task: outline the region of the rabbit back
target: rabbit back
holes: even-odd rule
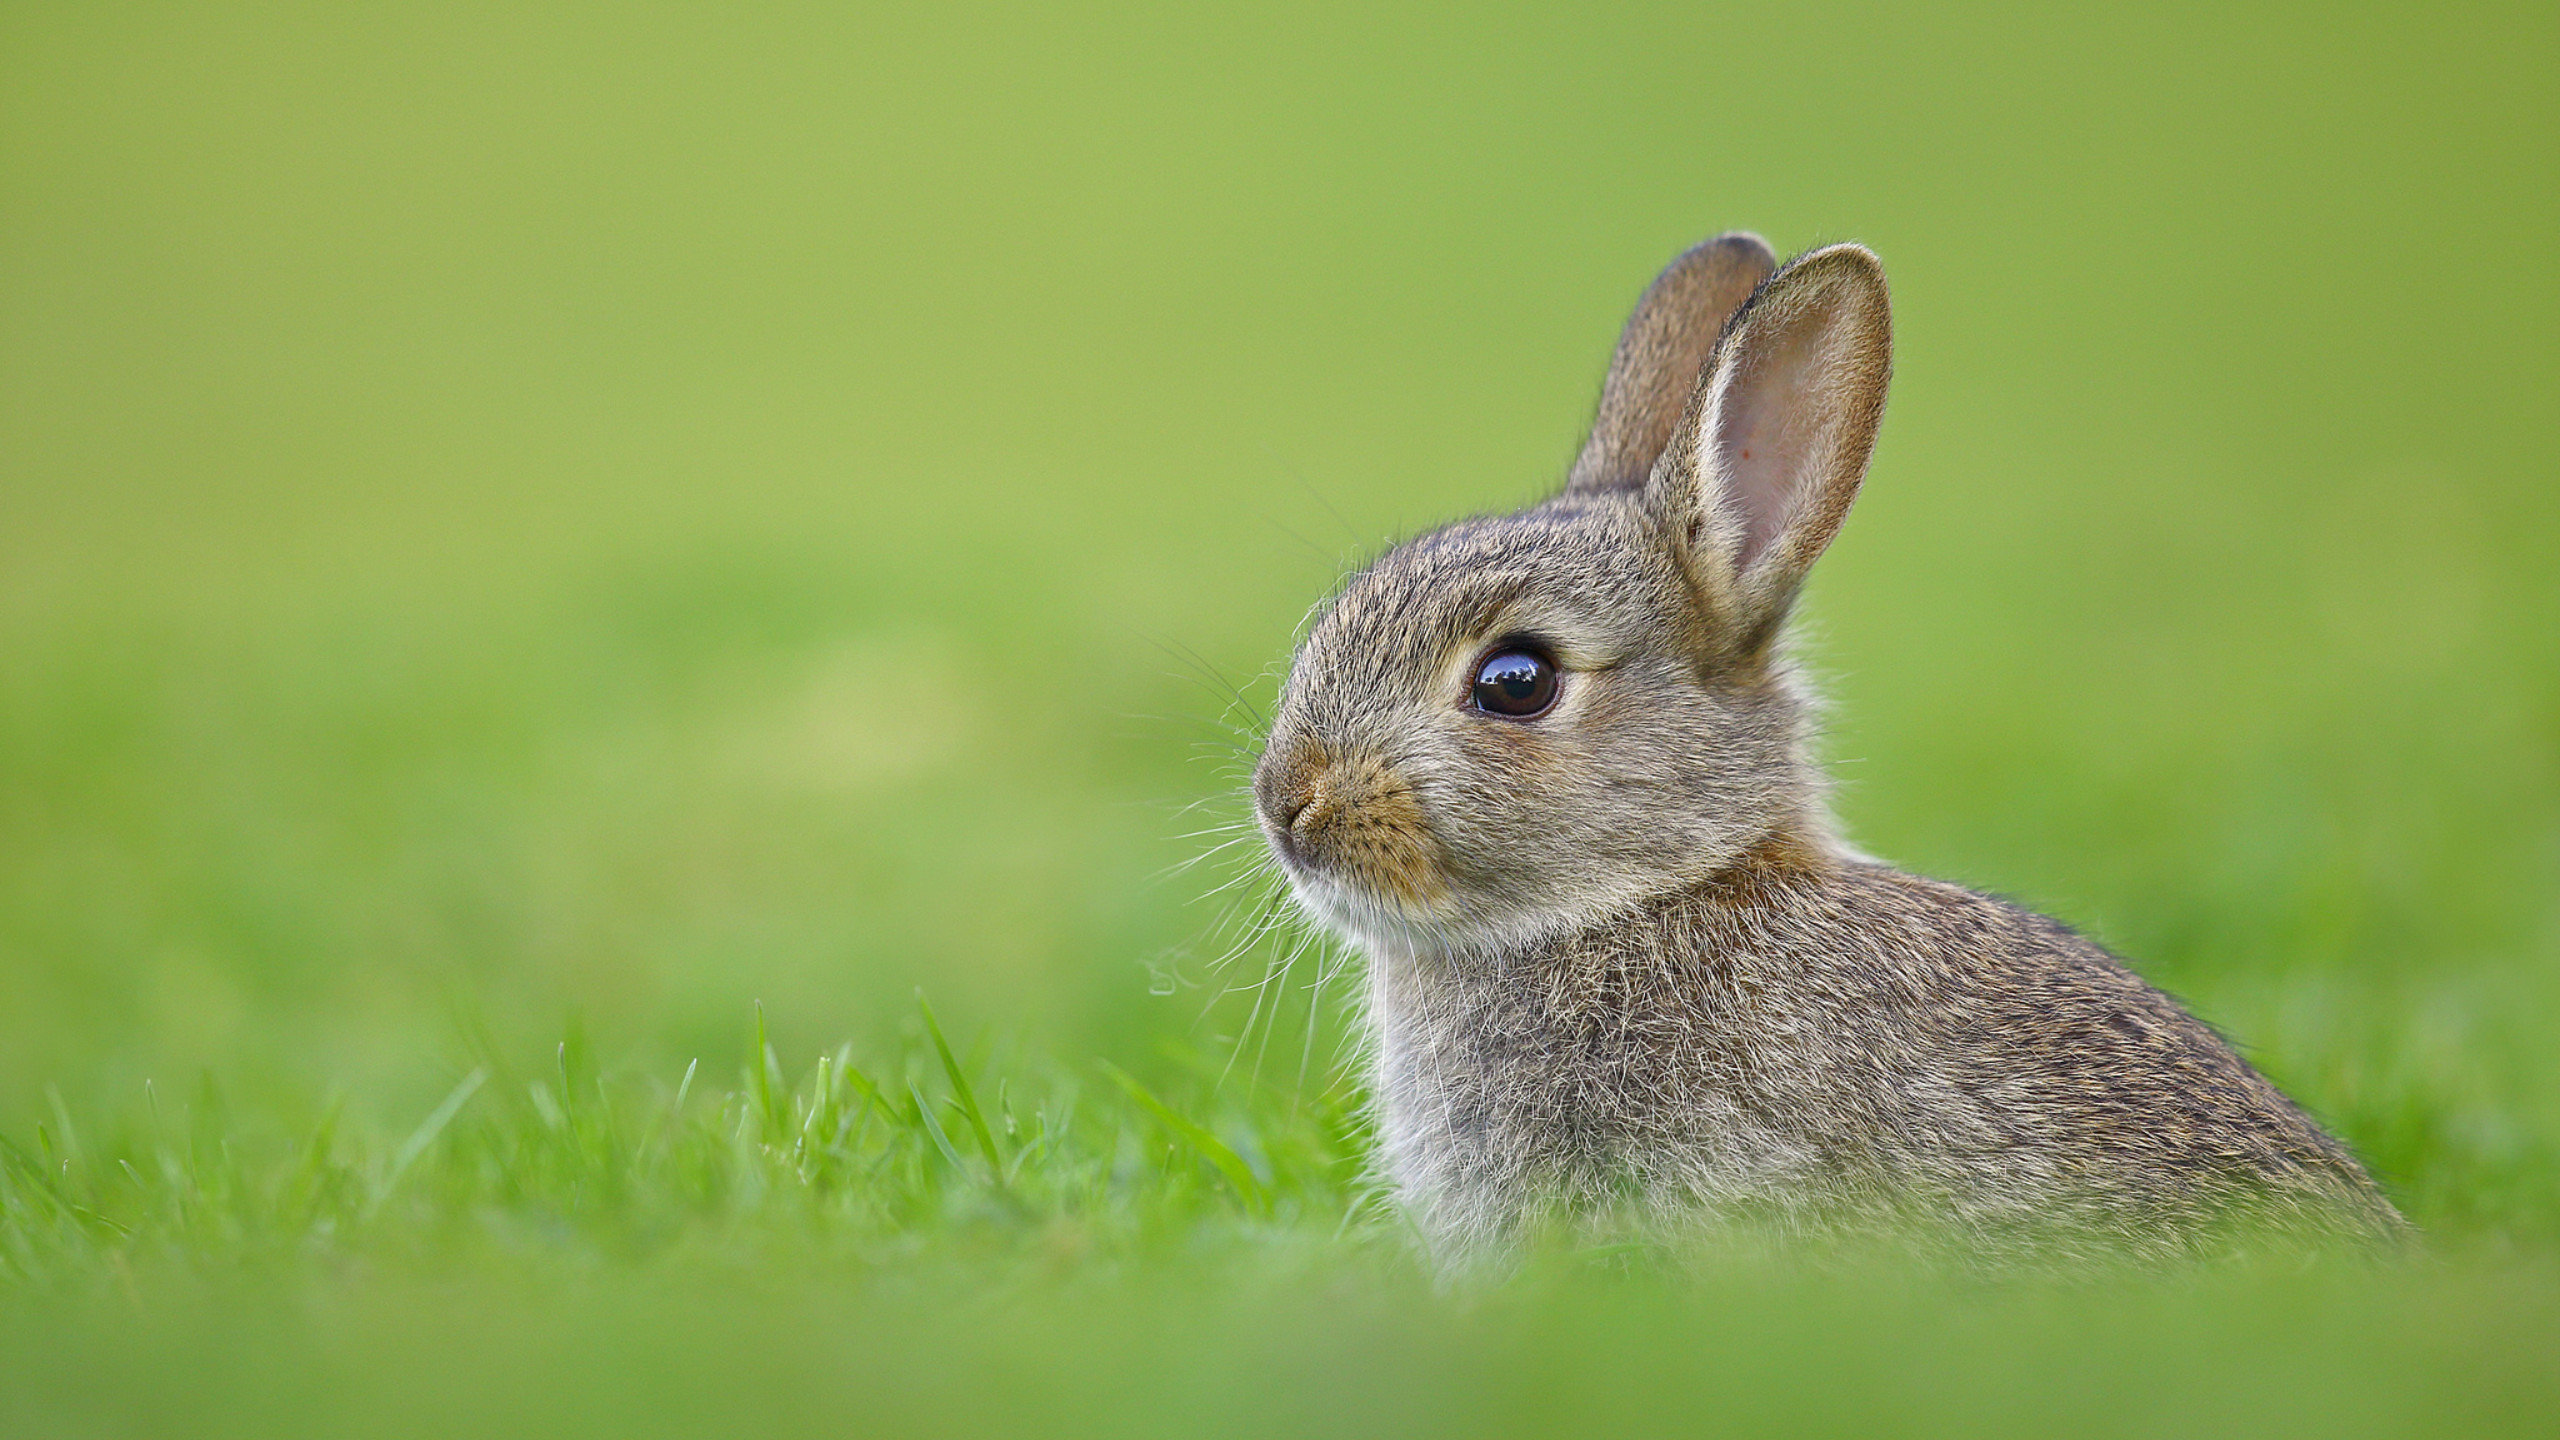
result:
[[[2217,1243],[2236,1221],[2389,1242],[2407,1227],[2351,1156],[2209,1028],[2096,945],[2056,922],[1996,899],[1865,863],[1801,854],[1764,856],[1649,910],[1496,962],[1386,960],[1373,968],[1383,1164],[1437,1244],[1459,1253],[1504,1248],[1543,1220],[1628,1219],[1652,1230],[1755,1216],[1787,1232],[1959,1234],[1973,1251],[2189,1254]]]

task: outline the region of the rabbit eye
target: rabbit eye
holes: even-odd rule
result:
[[[1543,713],[1553,704],[1557,690],[1557,677],[1553,665],[1540,655],[1522,648],[1504,648],[1487,657],[1480,665],[1472,689],[1472,704],[1481,712],[1506,718],[1527,719]]]

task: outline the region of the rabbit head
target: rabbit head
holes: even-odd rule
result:
[[[1778,269],[1758,237],[1728,234],[1690,249],[1654,281],[1624,330],[1588,440],[1561,495],[1517,514],[1461,522],[1398,546],[1347,582],[1298,648],[1253,785],[1267,841],[1302,903],[1327,925],[1371,946],[1416,953],[1499,952],[1589,924],[1714,875],[1764,845],[1827,845],[1820,776],[1806,755],[1807,703],[1780,653],[1780,631],[1804,575],[1842,523],[1865,471],[1884,404],[1890,347],[1887,291],[1876,257],[1854,244],[1815,250]]]

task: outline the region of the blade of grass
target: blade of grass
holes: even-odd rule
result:
[[[1003,1173],[1003,1161],[992,1133],[962,1067],[957,1060],[923,992],[919,988],[917,998],[924,1022],[960,1105],[988,1162],[1001,1182]]]
[[[372,1205],[377,1208],[384,1202],[413,1162],[437,1137],[484,1083],[488,1073],[485,1067],[475,1067],[413,1131],[396,1152],[381,1185],[374,1195]]]
[[[81,1148],[77,1132],[57,1086],[48,1081],[42,1089],[55,1120],[61,1140],[66,1168],[81,1161]]]
[[[345,1102],[343,1092],[333,1091],[312,1134],[305,1143],[299,1160],[278,1193],[278,1209],[300,1223],[307,1222],[318,1202]]]
[[[28,1155],[4,1136],[0,1136],[0,1161],[10,1161],[47,1199],[68,1210],[71,1202],[61,1191],[48,1167],[35,1157]]]
[[[902,1124],[902,1117],[885,1095],[861,1069],[848,1061],[840,1070],[844,1077],[864,1099],[869,1106],[874,1107],[893,1125]]]
[[[788,1121],[776,1093],[785,1089],[778,1060],[768,1040],[765,1013],[760,1000],[755,1007],[755,1055],[750,1062],[759,1119],[764,1128],[764,1137],[769,1144],[789,1132]]]
[[[908,1089],[924,1128],[939,1150],[954,1167],[965,1172],[967,1165],[933,1115],[931,1106],[911,1081]]]
[[[1208,1130],[1173,1109],[1132,1076],[1107,1061],[1101,1061],[1100,1068],[1145,1111],[1179,1140],[1189,1145],[1226,1179],[1250,1212],[1267,1217],[1272,1206],[1269,1191],[1240,1156]]]
[[[694,1057],[689,1062],[671,1102],[661,1113],[653,1116],[635,1155],[635,1163],[645,1162],[659,1143],[673,1128],[681,1123],[684,1107],[699,1067],[699,1057]]]
[[[831,1057],[823,1054],[817,1059],[811,1082],[811,1097],[805,1109],[794,1143],[795,1154],[806,1156],[813,1147],[824,1123],[833,1113],[834,1082],[831,1078]]]

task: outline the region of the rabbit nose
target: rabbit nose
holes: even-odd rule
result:
[[[1320,779],[1329,758],[1306,747],[1292,746],[1267,753],[1255,776],[1255,800],[1266,822],[1281,835],[1295,836],[1302,819],[1321,794]]]
[[[1354,823],[1362,803],[1378,789],[1379,763],[1364,754],[1345,756],[1313,749],[1291,757],[1273,776],[1261,800],[1264,814],[1286,851],[1305,858],[1324,846],[1330,833],[1346,823]]]
[[[1342,806],[1335,770],[1329,766],[1316,774],[1311,785],[1291,797],[1285,824],[1291,838],[1302,845],[1323,829]]]
[[[1321,772],[1311,775],[1301,772],[1264,807],[1283,849],[1292,854],[1303,854],[1313,833],[1319,829],[1330,810]]]

